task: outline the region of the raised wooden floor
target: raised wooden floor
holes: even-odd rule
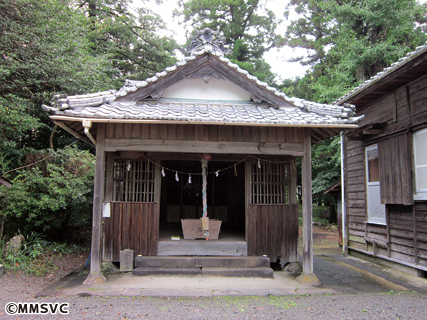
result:
[[[200,256],[171,256],[167,257],[161,256],[139,256],[135,258],[135,267],[133,274],[138,276],[159,275],[193,275],[216,276],[245,277],[252,277],[273,278],[273,271],[270,267],[270,261],[268,257],[248,257]]]
[[[247,243],[244,234],[235,232],[221,232],[218,240],[183,240],[182,234],[177,230],[168,230],[160,232],[157,255],[160,256],[247,256]],[[181,240],[170,240],[174,236],[179,236]]]

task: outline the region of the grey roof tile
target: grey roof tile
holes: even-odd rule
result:
[[[354,107],[350,105],[342,106],[321,104],[297,98],[289,98],[283,93],[254,77],[220,54],[207,48],[190,56],[150,78],[144,81],[126,80],[125,85],[117,92],[113,90],[86,95],[78,95],[74,96],[58,95],[54,97],[53,107],[44,106],[44,110],[53,114],[62,114],[63,109],[66,115],[82,117],[94,117],[116,119],[138,119],[215,122],[278,124],[307,124],[312,122],[330,124],[330,123],[345,124],[356,123],[359,118],[351,118],[354,114]],[[172,103],[164,101],[156,104],[151,104],[147,101],[137,105],[130,103],[113,103],[115,98],[136,90],[158,80],[206,52],[216,56],[222,61],[249,79],[295,106],[295,108],[250,103],[244,104],[221,103],[217,101],[212,101],[197,104],[193,102],[180,103],[176,102]]]

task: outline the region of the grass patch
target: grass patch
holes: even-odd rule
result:
[[[77,253],[84,250],[76,245],[70,245],[62,243],[52,242],[48,242],[43,235],[35,232],[32,232],[24,238],[20,249],[16,251],[10,250],[7,247],[7,238],[0,239],[0,264],[4,265],[7,272],[14,274],[21,273],[38,276],[44,276],[59,268],[55,265],[54,260],[55,256],[66,254]]]

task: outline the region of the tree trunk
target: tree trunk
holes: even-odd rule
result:
[[[5,216],[4,215],[0,215],[0,241],[3,237],[3,233],[4,225]]]

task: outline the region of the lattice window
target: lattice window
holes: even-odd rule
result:
[[[113,173],[114,181],[113,179],[114,187],[113,201],[134,202],[154,202],[155,178],[155,165],[145,160],[137,160],[127,161],[123,159],[115,159]]]
[[[289,185],[290,181],[289,176],[289,164],[256,163],[252,165],[251,180],[251,204],[289,204],[289,191],[290,187]]]

